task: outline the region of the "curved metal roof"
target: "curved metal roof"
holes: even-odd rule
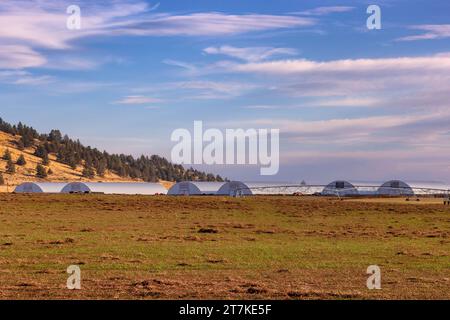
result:
[[[399,180],[391,180],[384,183],[378,188],[377,193],[379,195],[392,195],[390,196],[397,195],[395,196],[402,195],[407,195],[411,196],[415,194],[414,190],[412,189],[410,185],[403,181]]]
[[[224,182],[208,182],[186,181],[182,181],[184,182],[179,182],[172,186],[168,191],[168,195],[215,195],[220,188],[226,183]]]
[[[163,194],[167,194],[167,190],[159,183],[106,183],[100,182],[96,183],[82,182],[74,182],[68,184],[62,189],[61,193],[95,193],[112,194],[135,195],[148,195]]]
[[[325,195],[350,196],[353,195],[358,195],[359,193],[356,187],[351,183],[345,180],[337,180],[330,183],[323,189],[322,194]]]
[[[66,186],[66,183],[60,183],[40,182],[27,182],[19,185],[15,188],[14,192],[17,193],[60,193],[62,189]]]
[[[248,185],[240,181],[233,181],[223,184],[219,189],[216,194],[219,195],[235,196],[242,195],[253,195],[253,193],[251,189],[250,189]]]

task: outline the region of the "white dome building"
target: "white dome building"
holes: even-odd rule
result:
[[[359,193],[356,187],[351,183],[347,181],[343,180],[338,180],[332,182],[325,187],[322,191],[322,195],[333,196],[352,196],[359,195]]]
[[[168,191],[167,195],[184,195],[188,196],[193,195],[216,195],[218,191],[225,183],[223,182],[206,182],[186,181],[182,181],[184,182],[179,182],[172,186]]]
[[[167,190],[159,183],[106,183],[100,182],[96,183],[80,182],[73,182],[68,184],[62,189],[62,193],[78,194],[93,193],[109,194],[130,195],[154,195],[167,194]]]
[[[13,192],[16,193],[60,193],[62,189],[66,186],[66,183],[59,183],[39,182],[27,182],[21,184],[17,186]]]
[[[238,181],[232,181],[226,183],[217,191],[217,195],[231,196],[252,195],[254,194],[248,185],[242,182]]]

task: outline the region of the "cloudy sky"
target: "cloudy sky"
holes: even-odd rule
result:
[[[177,0],[154,2],[138,0],[94,1],[67,1],[0,1],[0,117],[10,122],[22,121],[45,133],[55,127],[87,144],[112,152],[170,156],[172,131],[178,128],[193,129],[193,120],[203,120],[205,127],[224,128],[280,128],[280,172],[270,180],[322,182],[340,178],[371,181],[393,178],[450,182],[450,2],[446,0],[312,1],[276,0]],[[235,179],[260,180],[259,167],[249,166],[201,167]],[[366,29],[367,6],[378,3],[382,11],[382,30]],[[66,8],[73,4],[81,6],[81,30],[68,30]]]

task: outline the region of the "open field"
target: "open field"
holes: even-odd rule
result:
[[[257,197],[239,198],[217,197],[166,197],[79,195],[26,195],[0,194],[0,299],[46,298],[197,299],[215,298],[236,299],[390,299],[433,298],[450,299],[450,208],[438,203],[416,203],[401,201],[382,201],[346,200],[306,197]],[[82,271],[82,290],[72,291],[66,289],[67,266],[78,264]],[[372,264],[380,265],[382,273],[382,290],[366,289],[366,268]]]

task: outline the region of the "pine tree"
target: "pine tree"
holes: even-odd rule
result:
[[[47,175],[52,175],[53,173],[53,172],[50,167],[47,172]]]
[[[39,178],[46,178],[47,176],[47,172],[45,168],[45,167],[40,164],[38,164],[36,168],[36,176]]]
[[[26,148],[25,147],[23,143],[22,140],[19,140],[17,143],[17,148],[21,151],[22,151]]]
[[[12,160],[12,157],[10,152],[9,149],[6,149],[2,157],[3,160],[8,161]]]
[[[32,138],[31,138],[25,134],[23,134],[21,138],[20,139],[20,140],[25,148],[30,147],[33,145],[32,140],[33,142]]]
[[[27,162],[26,161],[24,156],[22,155],[24,154],[21,154],[16,162],[17,165],[22,166],[26,165]]]
[[[14,163],[13,163],[11,159],[9,160],[8,161],[6,167],[6,172],[9,174],[14,174],[16,172],[16,168]]]
[[[104,177],[106,170],[107,166],[106,161],[102,159],[97,164],[95,168],[98,176],[103,177]]]
[[[42,158],[42,164],[46,166],[48,166],[50,163],[49,156],[48,158],[48,154],[49,153],[45,152]]]
[[[43,145],[39,145],[36,149],[34,153],[34,155],[38,157],[43,158],[44,154],[48,152],[47,151]]]
[[[92,167],[85,167],[82,172],[83,177],[92,179],[93,178],[95,177],[95,173]]]

